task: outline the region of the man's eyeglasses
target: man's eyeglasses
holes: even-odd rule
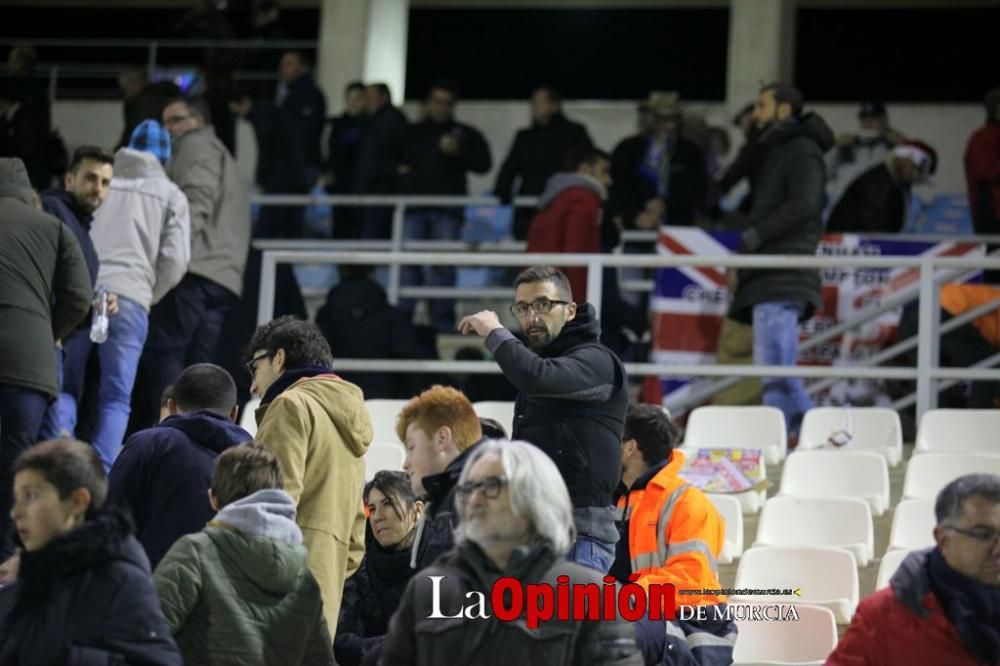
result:
[[[508,307],[510,311],[515,317],[524,318],[531,312],[542,315],[548,314],[555,305],[567,305],[571,302],[559,300],[552,300],[543,297],[538,299],[531,303],[516,303]]]
[[[991,545],[1000,541],[1000,530],[994,530],[987,528],[966,529],[951,525],[944,525],[944,527],[975,540],[984,545]]]
[[[456,485],[456,493],[463,501],[468,499],[475,491],[479,490],[488,499],[497,499],[503,486],[509,480],[504,476],[488,476],[477,482],[472,482]]]
[[[256,369],[261,361],[271,358],[275,355],[275,352],[267,352],[258,356],[254,357],[246,363],[246,367],[249,373],[252,377],[255,376]]]

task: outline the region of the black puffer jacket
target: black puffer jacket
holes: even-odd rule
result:
[[[759,139],[767,151],[752,183],[753,206],[742,237],[741,252],[745,254],[796,255],[814,255],[823,229],[821,216],[825,199],[825,166],[823,155],[834,143],[833,132],[820,116],[810,113],[796,121],[775,123],[764,131]],[[777,269],[739,270],[739,284],[730,309],[730,316],[740,321],[751,322],[753,305],[766,302],[789,301],[805,304],[803,318],[808,318],[821,301],[820,273],[813,269]]]
[[[600,326],[593,306],[585,303],[579,306],[575,318],[567,323],[557,338],[537,353],[520,342],[507,329],[498,329],[489,335],[487,344],[506,377],[520,391],[515,404],[513,437],[536,445],[553,459],[567,485],[574,508],[610,506],[621,472],[621,437],[628,405],[627,382],[624,366],[611,350],[600,344]]]
[[[22,553],[18,582],[0,590],[0,662],[6,666],[119,665],[182,665],[182,659],[161,610],[145,554],[132,533],[128,518],[115,511],[106,511],[81,526],[55,538],[42,550]]]
[[[453,548],[455,543],[455,531],[459,523],[456,507],[456,487],[462,471],[478,441],[458,455],[442,473],[426,476],[421,480],[426,492],[426,503],[418,528],[418,537],[413,546],[413,555],[411,563],[415,570],[421,570],[431,565],[439,556]]]
[[[555,586],[558,575],[568,575],[572,583],[601,583],[601,576],[595,570],[565,561],[545,546],[526,547],[515,551],[505,572],[500,572],[475,543],[463,542],[431,567],[414,577],[407,586],[400,608],[392,618],[379,663],[384,666],[457,664],[483,666],[516,664],[520,666],[638,666],[643,663],[636,645],[634,628],[623,621],[542,621],[537,630],[526,629],[523,617],[513,622],[500,622],[487,604],[488,619],[459,617],[442,619],[430,618],[436,599],[443,616],[455,616],[463,606],[474,604],[475,595],[465,596],[472,591],[479,591],[489,600],[493,584],[502,575],[516,577],[523,585],[540,582]],[[439,595],[435,595],[431,576],[441,576]]]

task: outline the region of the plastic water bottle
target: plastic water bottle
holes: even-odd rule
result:
[[[109,323],[108,316],[108,291],[106,287],[100,286],[97,292],[97,296],[92,318],[92,324],[90,332],[90,338],[92,342],[99,344],[103,343],[107,340]]]

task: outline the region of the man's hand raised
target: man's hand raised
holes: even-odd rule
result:
[[[475,314],[464,317],[458,325],[458,331],[464,335],[474,332],[483,337],[488,336],[490,332],[503,327],[494,311],[488,310],[484,310]]]

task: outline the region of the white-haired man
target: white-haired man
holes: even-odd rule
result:
[[[556,588],[558,578],[567,576],[572,583],[602,583],[597,571],[562,559],[573,542],[572,508],[568,492],[556,466],[545,453],[528,443],[490,440],[476,445],[458,481],[456,507],[461,521],[457,546],[409,582],[397,613],[393,616],[379,663],[385,666],[437,664],[609,664],[634,666],[643,663],[635,643],[634,629],[620,620],[596,621],[542,621],[537,628],[526,629],[524,614],[510,622],[500,622],[494,609],[488,607],[472,612],[462,612],[473,598],[490,599],[493,585],[501,577],[513,577],[521,584],[523,600],[525,585],[538,582]],[[530,594],[523,608],[530,608]]]

